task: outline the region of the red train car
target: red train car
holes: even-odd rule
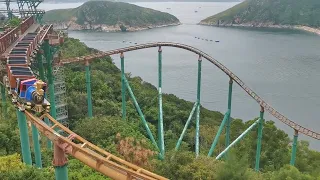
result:
[[[21,79],[19,80],[24,80],[28,79],[35,78],[35,76],[32,71],[30,67],[14,66],[8,66],[8,76],[6,80],[5,78],[5,82],[8,88],[9,86],[12,91],[17,85],[17,78]]]
[[[27,47],[23,46],[21,47],[16,47],[12,49],[9,53],[9,54],[13,53],[13,55],[16,51],[17,53],[20,52],[25,52],[28,57],[31,55],[32,51],[31,52],[30,47]]]
[[[17,48],[20,47],[28,47],[30,50],[32,47],[32,42],[18,42],[20,43],[16,44],[15,48],[16,46]]]
[[[17,45],[17,46],[14,47],[19,47],[28,46],[26,45],[30,46],[30,51],[33,51],[34,50],[36,45],[33,40],[22,40],[24,41],[20,41]]]
[[[8,57],[6,62],[7,68],[7,73],[9,73],[8,69],[10,65],[11,66],[22,66],[27,67],[29,66],[29,62],[27,57]]]

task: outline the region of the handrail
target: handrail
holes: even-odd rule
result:
[[[203,57],[216,66],[226,74],[232,79],[250,96],[261,106],[272,115],[283,123],[299,132],[308,136],[315,139],[320,140],[320,133],[313,131],[302,126],[286,117],[277,111],[267,103],[252,90],[238,77],[233,73],[226,67],[218,61],[209,55],[198,49],[191,46],[186,45],[178,43],[166,42],[157,42],[153,43],[149,43],[132,46],[117,49],[104,52],[100,52],[95,54],[73,58],[62,59],[59,63],[61,65],[77,62],[91,61],[97,58],[101,58],[103,57],[130,51],[155,47],[162,46],[174,47],[184,49],[190,51]]]
[[[9,30],[9,31],[4,34],[0,36],[0,54],[6,51],[9,46],[19,38],[18,31],[19,31],[19,27],[16,27]]]
[[[34,20],[33,16],[29,16],[31,17],[28,17],[24,20],[23,21],[20,26],[21,32],[22,35],[28,28],[30,28],[31,25],[34,24],[35,21]]]

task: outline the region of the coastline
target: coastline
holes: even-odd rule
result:
[[[318,28],[311,27],[307,26],[299,25],[276,25],[269,23],[252,23],[234,24],[220,24],[219,26],[215,24],[212,23],[200,22],[199,25],[211,26],[222,27],[240,27],[257,28],[267,28],[284,29],[291,29],[300,30],[308,32],[313,33],[320,36],[320,27]]]
[[[76,22],[70,21],[69,22],[57,23],[53,23],[54,26],[62,29],[66,28],[69,30],[76,31],[87,30],[91,30],[101,32],[122,32],[121,27],[122,26],[121,24],[111,25],[100,24],[94,25],[87,24],[81,25],[74,23]],[[175,22],[177,23],[159,24],[152,24],[141,26],[130,26],[124,25],[126,28],[126,32],[133,32],[145,30],[150,29],[165,27],[172,26],[177,26],[182,24],[179,22]]]

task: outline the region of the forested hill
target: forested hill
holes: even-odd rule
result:
[[[71,9],[64,9],[48,11],[43,18],[45,22],[56,23],[61,23],[67,26],[72,29],[79,30],[85,29],[104,30],[108,31],[127,30],[137,30],[150,28],[162,26],[173,25],[179,24],[179,20],[174,16],[170,14],[162,12],[147,8],[140,7],[132,4],[120,2],[100,1],[90,1],[85,3],[77,8]]]
[[[320,0],[247,0],[227,10],[220,13],[207,18],[201,21],[200,24],[213,25],[217,25],[218,21],[220,21],[220,25],[224,25],[239,24],[251,26],[293,25],[300,25],[314,27],[320,27]]]

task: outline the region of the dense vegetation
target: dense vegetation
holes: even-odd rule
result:
[[[194,148],[195,120],[191,125],[186,134],[179,152],[172,151],[181,132],[192,107],[192,103],[181,99],[171,94],[165,94],[163,98],[164,122],[166,150],[166,156],[164,161],[158,160],[154,148],[149,140],[131,101],[127,98],[127,108],[128,117],[125,121],[121,119],[121,104],[120,71],[113,63],[110,57],[105,58],[98,59],[91,63],[92,92],[95,118],[91,119],[86,118],[87,114],[85,78],[84,66],[73,64],[66,67],[65,72],[68,96],[68,102],[70,129],[90,141],[112,153],[125,159],[171,179],[185,179],[244,180],[252,179],[281,180],[286,179],[309,180],[320,180],[320,153],[309,149],[308,142],[300,141],[298,147],[296,167],[289,166],[291,149],[288,135],[276,127],[272,121],[268,121],[264,124],[261,157],[261,173],[254,172],[252,168],[255,162],[257,130],[253,129],[241,142],[232,149],[226,161],[218,161],[213,158],[206,156],[223,116],[220,112],[214,112],[201,108],[200,143],[200,156],[195,160]],[[31,167],[27,167],[19,162],[20,154],[19,132],[17,128],[16,116],[13,107],[10,105],[10,117],[6,119],[0,118],[0,179],[9,180],[42,179],[54,179],[54,170],[50,163],[52,152],[45,149],[43,144],[43,163],[44,169],[40,170]],[[157,88],[137,77],[127,74],[128,79],[153,133],[156,138],[157,110]],[[69,157],[69,179],[77,179],[98,180],[107,178],[89,168],[75,159]],[[74,57],[89,54],[96,50],[87,47],[77,39],[68,38],[61,49],[63,57]],[[231,138],[234,139],[248,127],[255,120],[244,122],[239,119],[232,119],[231,132]],[[224,149],[224,138],[223,134],[216,149],[215,156]],[[41,142],[44,144],[46,138],[42,137]]]
[[[314,27],[320,27],[320,1],[316,0],[247,0],[227,10],[207,18],[201,21],[200,23],[205,24],[211,24],[216,25],[220,19],[220,24],[251,24],[253,25],[263,23],[274,25],[302,25]]]
[[[125,26],[138,26],[136,27],[155,25],[163,25],[175,23],[178,23],[179,21],[176,17],[167,13],[162,12],[147,8],[140,7],[135,5],[121,2],[97,1],[89,1],[77,8],[71,9],[54,10],[46,12],[43,19],[47,22],[64,22],[73,21],[80,25],[88,24],[93,25],[99,25],[101,24],[110,26],[113,25],[117,25],[121,24]]]

